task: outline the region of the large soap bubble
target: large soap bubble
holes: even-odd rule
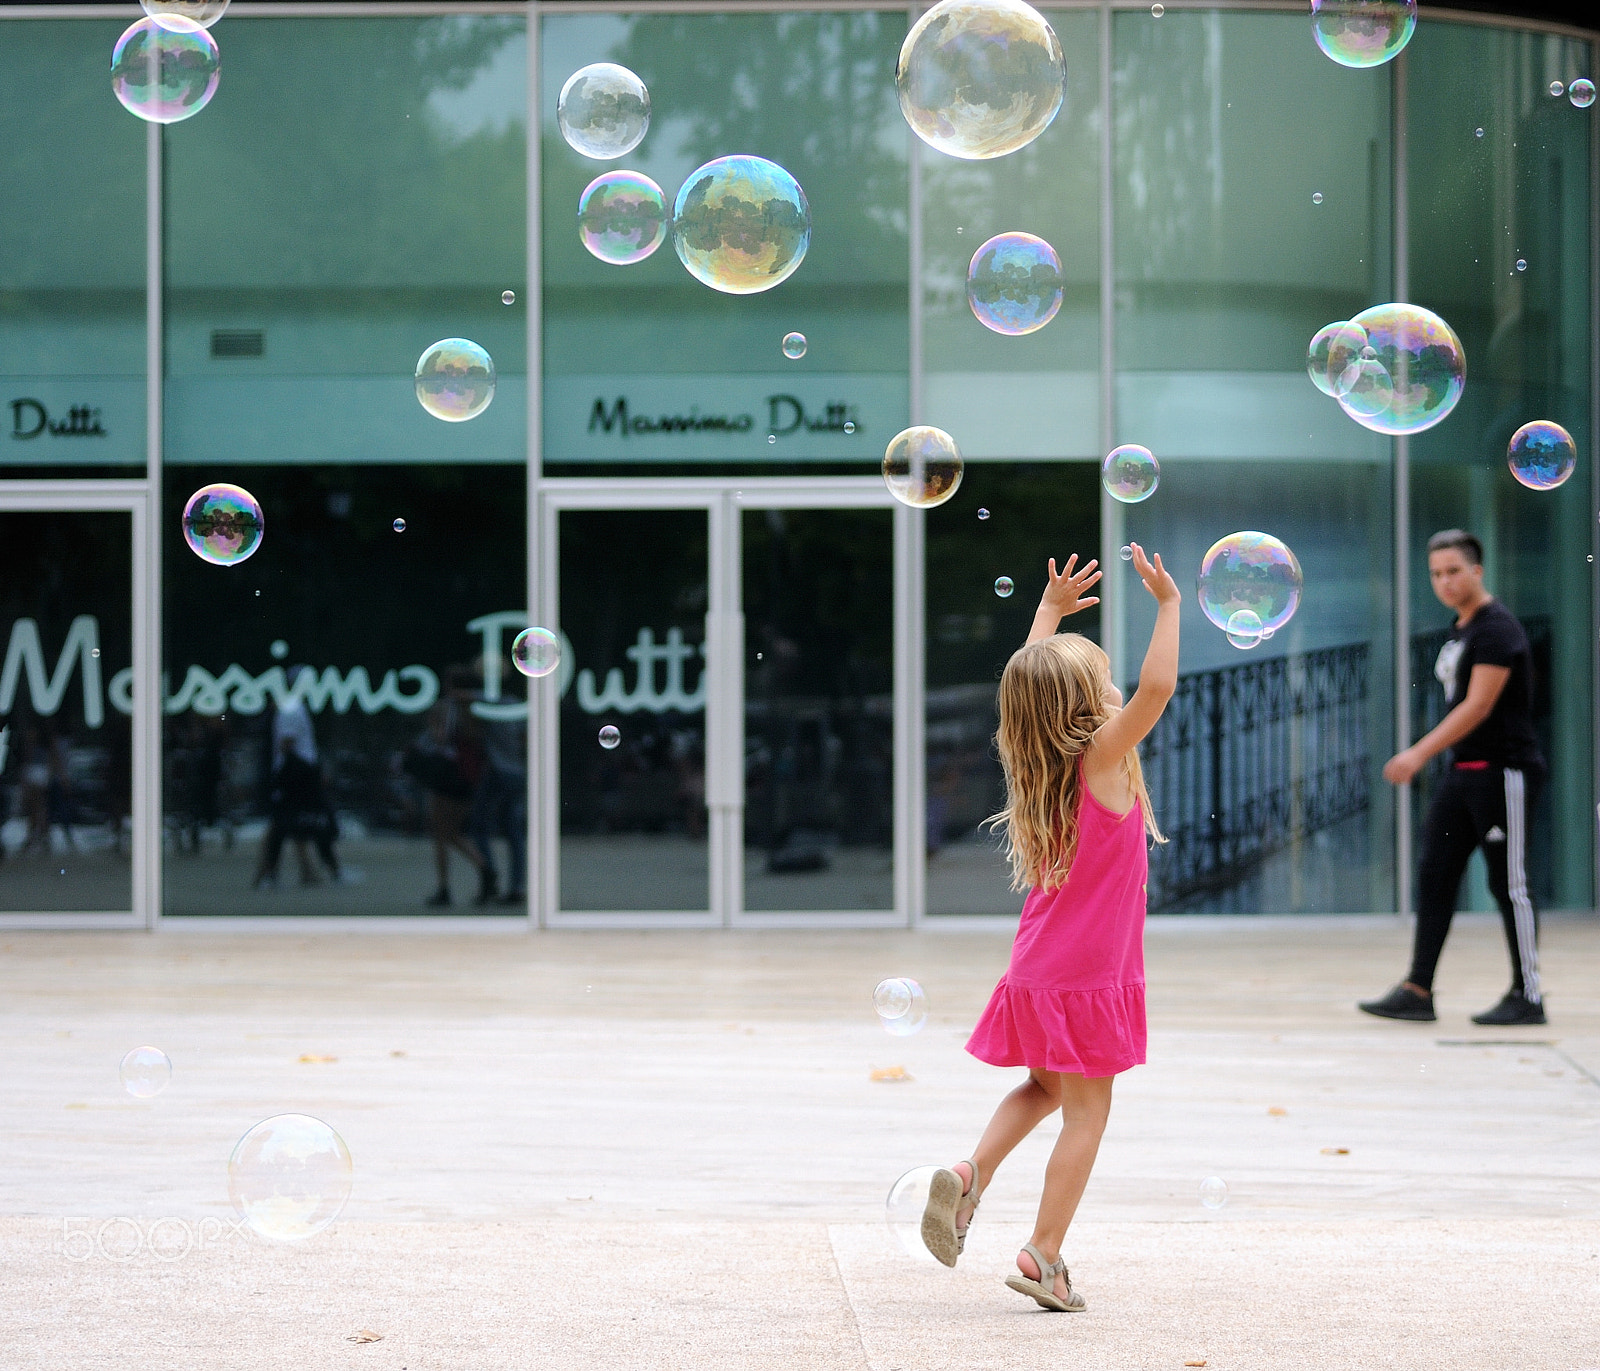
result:
[[[1362,357],[1352,363],[1342,375],[1336,392],[1345,411],[1354,417],[1360,418],[1381,415],[1392,406],[1394,395],[1392,379],[1383,364],[1374,357]]]
[[[171,1080],[172,1064],[166,1053],[157,1047],[145,1045],[131,1049],[121,1060],[119,1068],[120,1079],[127,1093],[137,1098],[151,1098],[160,1093]]]
[[[936,1264],[937,1259],[932,1255],[922,1237],[922,1220],[927,1207],[932,1180],[939,1167],[925,1164],[907,1172],[894,1183],[886,1199],[885,1220],[899,1247],[908,1258],[918,1262]]]
[[[1514,478],[1529,489],[1550,490],[1562,485],[1575,469],[1577,454],[1575,442],[1567,430],[1553,421],[1537,420],[1524,425],[1515,432],[1508,446],[1508,464]]]
[[[1308,348],[1307,371],[1311,381],[1325,394],[1335,398],[1343,393],[1339,386],[1345,372],[1368,345],[1365,330],[1347,321],[1340,321],[1325,326],[1314,336]]]
[[[1333,61],[1350,68],[1371,68],[1391,60],[1405,47],[1415,29],[1417,14],[1417,0],[1312,0],[1312,29],[1317,46]]]
[[[214,483],[197,490],[186,503],[183,518],[183,531],[189,547],[204,561],[221,566],[237,565],[251,556],[260,544],[264,529],[264,521],[261,506],[251,494],[241,487],[226,483]]]
[[[223,15],[228,6],[229,0],[141,0],[142,7],[147,15],[158,20],[176,16],[209,28]]]
[[[523,675],[534,678],[544,677],[556,670],[561,661],[561,645],[559,637],[546,627],[534,626],[520,632],[512,642],[511,655],[514,666]]]
[[[711,288],[730,294],[753,294],[770,289],[788,278],[802,263],[811,239],[811,215],[804,192],[792,176],[777,164],[755,156],[737,155],[716,159],[693,171],[680,188],[674,206],[672,230],[675,250],[689,272]]]
[[[928,145],[953,156],[971,160],[1004,156],[1035,140],[1053,120],[1064,98],[1065,64],[1060,42],[1043,16],[1021,0],[941,0],[911,28],[901,48],[896,73],[900,106],[909,125]]]
[[[1257,531],[1242,531],[1227,536],[1215,542],[1202,560],[1197,583],[1199,604],[1209,620],[1227,633],[1237,631],[1229,626],[1237,612],[1248,609],[1258,622],[1257,637],[1279,630],[1296,612],[1304,585],[1301,567],[1292,551],[1279,539]],[[1239,627],[1246,627],[1249,621],[1239,620]]]
[[[899,433],[888,444],[881,466],[884,481],[891,494],[902,503],[915,508],[930,508],[943,504],[955,494],[964,474],[963,460],[954,439],[943,430],[930,426],[914,426]]]
[[[921,1030],[927,1019],[927,999],[923,988],[914,978],[892,977],[881,981],[875,988],[873,996],[874,1009],[885,1031],[895,1036],[908,1036]]]
[[[1135,444],[1124,444],[1113,449],[1105,458],[1102,465],[1102,483],[1107,493],[1120,502],[1129,504],[1143,501],[1155,492],[1159,483],[1159,464],[1148,448]]]
[[[352,1184],[352,1158],[342,1138],[324,1122],[305,1114],[290,1113],[269,1117],[246,1132],[235,1147],[228,1164],[230,1198],[241,1217],[258,1233],[277,1240],[298,1240],[314,1235],[333,1222],[348,1199]]]
[[[415,390],[420,403],[429,414],[448,422],[465,422],[483,412],[493,399],[496,385],[496,370],[490,355],[477,344],[466,339],[450,338],[434,343],[420,356],[415,373]]]
[[[1393,302],[1363,311],[1350,321],[1365,331],[1372,360],[1380,361],[1392,384],[1393,396],[1387,407],[1375,414],[1363,414],[1341,401],[1350,417],[1373,431],[1394,435],[1414,434],[1437,425],[1452,411],[1463,392],[1466,366],[1464,352],[1459,337],[1441,317],[1420,306]]]
[[[1009,232],[991,238],[977,249],[970,262],[967,283],[968,303],[979,322],[994,332],[1007,335],[1024,335],[1041,329],[1055,317],[1062,301],[1064,285],[1060,259],[1053,247],[1043,239],[1023,232]]]
[[[636,171],[616,170],[599,175],[582,191],[578,209],[579,236],[586,249],[599,260],[612,264],[632,264],[652,255],[665,238],[668,217],[662,190],[650,177]]]
[[[611,63],[598,63],[583,67],[567,79],[558,97],[557,120],[562,136],[576,152],[597,160],[609,160],[627,154],[642,141],[650,124],[650,98],[646,86],[630,69]]]
[[[117,99],[131,112],[148,122],[171,124],[194,116],[208,104],[217,89],[220,75],[220,56],[216,43],[202,25],[180,14],[163,15],[159,18],[147,17],[130,26],[117,41],[111,59],[112,86]]]

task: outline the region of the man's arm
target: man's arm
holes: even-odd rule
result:
[[[1479,663],[1473,666],[1465,698],[1433,729],[1415,744],[1392,757],[1383,768],[1384,778],[1396,785],[1407,784],[1429,759],[1465,738],[1487,719],[1510,677],[1510,668]]]

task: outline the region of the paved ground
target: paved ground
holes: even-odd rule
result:
[[[1402,965],[1407,932],[1391,919],[1155,920],[1150,929],[1151,1064],[1122,1078],[1099,1165],[1066,1251],[1089,1312],[1049,1317],[999,1285],[1030,1219],[1050,1126],[1031,1137],[997,1178],[957,1272],[910,1259],[882,1220],[884,1193],[907,1167],[964,1156],[1009,1076],[967,1059],[960,1042],[1004,962],[1008,940],[992,933],[294,933],[171,927],[161,933],[0,935],[0,1028],[11,1051],[0,1101],[0,1368],[373,1369],[392,1371],[642,1367],[937,1371],[1063,1364],[1091,1368],[1571,1368],[1600,1368],[1600,922],[1553,919],[1545,936],[1551,1028],[1489,1032],[1466,1021],[1504,988],[1498,928],[1475,916],[1459,926],[1440,971],[1441,1022],[1402,1026],[1362,1018],[1350,1002],[1388,986]],[[286,1109],[317,1114],[341,1131],[355,1159],[355,1190],[338,1224],[303,1244],[274,1244],[238,1231],[227,1196],[226,1157],[245,1127]],[[918,976],[934,1009],[921,1035],[888,1038],[866,1008],[871,985],[885,973]],[[153,1101],[120,1090],[116,1061],[140,1042],[161,1044],[174,1060],[173,1084]],[[1202,1209],[1196,1187],[1213,1174],[1231,1187],[1223,1210]],[[868,1071],[893,1065],[913,1079],[875,1083]]]

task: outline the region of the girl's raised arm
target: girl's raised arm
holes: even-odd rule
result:
[[[1165,571],[1158,553],[1151,563],[1138,543],[1132,543],[1133,563],[1148,590],[1158,602],[1158,613],[1135,693],[1122,710],[1098,729],[1085,760],[1109,765],[1120,762],[1151,731],[1175,691],[1178,665],[1180,592],[1172,577]]]
[[[1091,558],[1080,571],[1074,572],[1077,554],[1070,555],[1065,568],[1058,576],[1054,557],[1050,559],[1048,579],[1026,643],[1031,644],[1055,635],[1061,619],[1099,602],[1098,597],[1081,595],[1082,591],[1092,586],[1101,579],[1097,561]]]

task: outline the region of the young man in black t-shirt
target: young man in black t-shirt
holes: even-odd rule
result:
[[[1512,965],[1511,989],[1496,1007],[1472,1017],[1475,1023],[1489,1025],[1546,1024],[1539,978],[1536,913],[1529,892],[1526,868],[1528,818],[1547,773],[1532,726],[1532,667],[1528,638],[1514,615],[1484,589],[1481,543],[1462,529],[1436,533],[1428,543],[1430,580],[1439,600],[1457,613],[1451,637],[1439,654],[1434,673],[1445,687],[1449,712],[1435,729],[1385,763],[1383,776],[1394,785],[1407,785],[1430,758],[1450,747],[1450,764],[1430,804],[1423,832],[1413,959],[1408,978],[1382,999],[1361,1003],[1359,1009],[1382,1017],[1433,1022],[1433,974],[1452,921],[1459,885],[1473,850],[1481,847],[1487,862],[1489,885],[1502,914]]]

